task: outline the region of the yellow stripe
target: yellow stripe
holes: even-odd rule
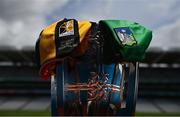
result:
[[[56,22],[45,28],[42,33],[40,39],[41,37],[39,48],[40,46],[40,62],[41,64],[48,60],[56,57],[56,53],[55,38],[55,28],[57,24],[57,23],[60,21]]]
[[[82,41],[87,33],[91,27],[91,23],[88,21],[78,21],[78,25],[80,38],[80,43]]]

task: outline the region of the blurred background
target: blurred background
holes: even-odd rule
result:
[[[35,115],[49,115],[50,107],[50,81],[43,81],[38,76],[38,71],[35,58],[34,46],[41,30],[50,24],[62,18],[74,18],[80,20],[85,20],[98,21],[102,19],[117,19],[134,21],[139,23],[152,30],[153,30],[153,39],[147,51],[146,58],[140,65],[139,84],[139,91],[136,110],[138,114],[155,115],[161,114],[169,115],[167,114],[175,115],[180,114],[180,50],[180,0],[101,0],[0,0],[0,115],[16,115],[20,114],[33,115],[33,111]]]

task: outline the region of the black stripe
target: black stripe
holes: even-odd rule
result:
[[[38,68],[40,68],[41,64],[40,66],[40,53],[39,48],[40,44],[39,46],[41,38],[41,33],[42,35],[43,29],[39,35],[39,37],[36,42],[35,49],[35,56],[36,60],[35,58]]]
[[[78,26],[78,22],[74,19],[65,19],[57,23],[56,27],[55,28],[55,40],[56,52],[56,56],[57,58],[62,57],[69,56],[73,51],[75,47],[78,47],[76,46],[71,48],[65,47],[65,49],[61,49],[62,45],[62,39],[64,42],[70,40],[70,39],[74,39],[74,42],[72,43],[79,45],[80,42]],[[74,35],[70,35],[61,37],[59,37],[59,29],[61,25],[65,22],[71,21],[69,20],[73,20],[74,22]]]

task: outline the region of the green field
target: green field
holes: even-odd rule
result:
[[[0,116],[50,116],[51,115],[50,112],[46,111],[0,111]],[[137,111],[136,116],[176,116],[180,117],[180,113],[144,113],[138,112]]]
[[[0,116],[49,116],[52,114],[50,112],[46,111],[0,111]]]

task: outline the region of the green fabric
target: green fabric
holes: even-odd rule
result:
[[[142,61],[145,57],[145,52],[149,45],[151,41],[152,37],[152,31],[137,23],[132,22],[124,20],[101,20],[99,23],[100,29],[104,38],[103,59],[104,63],[108,63],[108,64],[121,61]],[[130,37],[131,41],[127,43],[124,44],[124,40],[123,42],[118,35],[119,33],[115,32],[120,30],[122,31],[125,30],[128,32],[133,33],[128,35]]]

